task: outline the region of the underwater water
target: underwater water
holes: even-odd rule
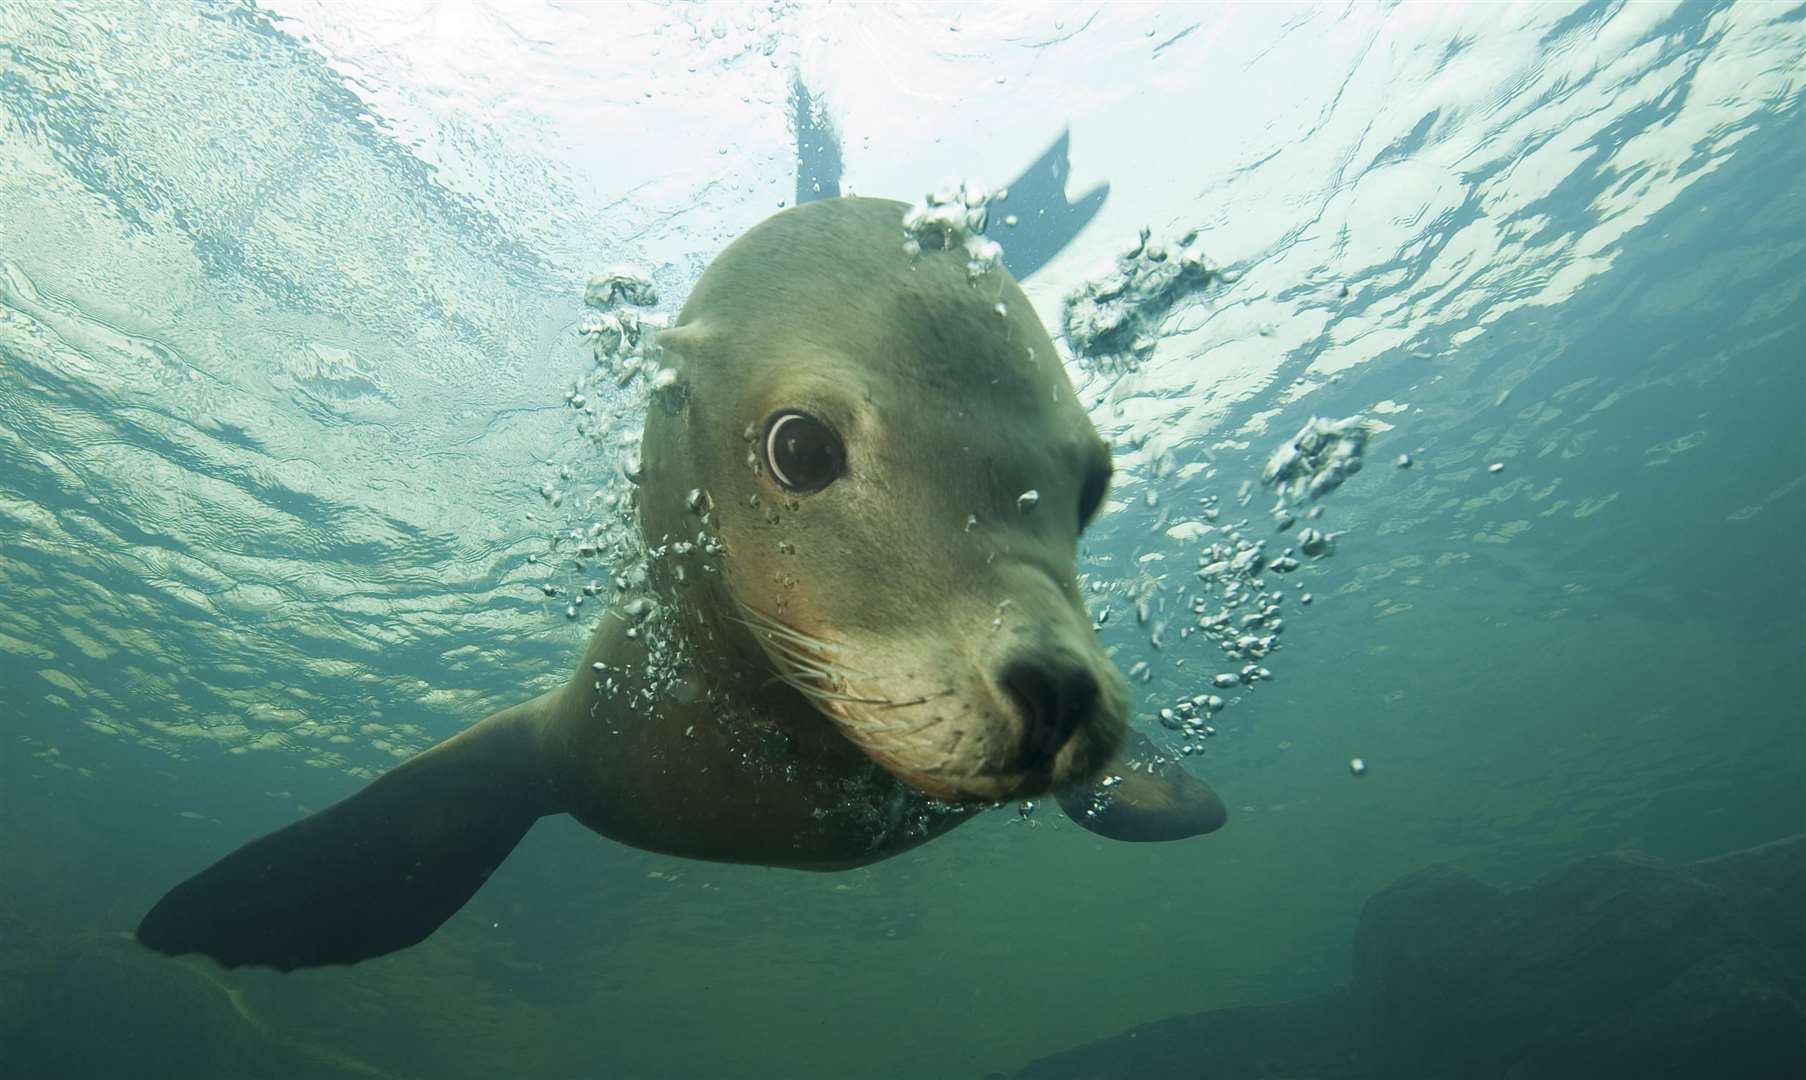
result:
[[[1522,887],[1580,858],[1629,850],[1684,863],[1806,831],[1806,8],[1784,4],[935,6],[454,4],[68,5],[0,0],[0,1074],[28,1076],[985,1077],[1176,1014],[1302,998],[1346,982],[1362,903],[1402,875],[1447,862],[1501,887]],[[238,845],[348,794],[396,762],[566,678],[588,630],[553,543],[586,520],[575,492],[618,481],[641,398],[602,382],[611,429],[570,404],[592,369],[584,283],[614,263],[648,272],[668,314],[721,246],[833,173],[841,190],[918,202],[954,177],[1009,182],[1070,130],[1070,198],[1109,185],[1094,218],[1023,280],[1044,324],[1059,329],[1064,300],[1141,241],[1196,233],[1220,279],[1158,319],[1151,352],[1129,367],[1070,366],[1118,468],[1109,508],[1082,540],[1081,566],[1143,731],[1176,748],[1231,808],[1221,832],[1169,845],[1112,844],[1045,810],[998,809],[919,850],[839,875],[687,862],[610,844],[562,817],[542,822],[463,911],[422,946],[358,966],[284,974],[153,956],[128,934],[164,890]],[[1241,667],[1193,624],[1203,549],[1232,518],[1277,551],[1312,525],[1337,537],[1285,579],[1287,627],[1266,679],[1214,685]],[[1312,416],[1365,421],[1366,467],[1317,501],[1323,516],[1278,533],[1262,466]],[[1164,729],[1157,709],[1212,692],[1226,699],[1204,740]],[[1047,241],[1024,220],[1018,252]]]

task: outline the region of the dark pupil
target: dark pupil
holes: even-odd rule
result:
[[[775,421],[768,438],[768,460],[774,476],[784,487],[796,491],[812,491],[825,486],[838,476],[841,468],[841,447],[835,434],[821,422],[802,414],[788,414]]]

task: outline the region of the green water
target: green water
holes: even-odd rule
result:
[[[598,11],[335,19],[331,9],[137,8],[0,4],[0,1073],[34,1076],[979,1077],[1176,1013],[1306,996],[1346,980],[1359,905],[1398,876],[1442,860],[1508,886],[1599,851],[1693,860],[1806,830],[1806,146],[1801,19],[1773,5],[1515,10],[1505,26],[1428,10],[971,14],[955,36],[891,9],[631,9],[613,29]],[[1177,845],[1112,845],[1044,811],[989,813],[929,846],[865,870],[825,875],[687,863],[617,847],[562,819],[543,822],[464,911],[423,946],[353,968],[278,975],[151,957],[123,936],[164,889],[238,844],[344,795],[397,759],[563,677],[582,632],[532,588],[555,518],[535,492],[558,464],[591,476],[616,467],[571,431],[560,401],[585,361],[574,336],[584,277],[612,261],[644,262],[675,295],[722,242],[776,208],[792,181],[783,110],[790,64],[835,87],[859,191],[910,198],[942,174],[1029,161],[1070,112],[1076,169],[1113,183],[1098,222],[1026,287],[1050,325],[1062,295],[1143,224],[1193,226],[1241,278],[1180,317],[1148,368],[1116,388],[1084,390],[1119,454],[1118,504],[1087,540],[1089,572],[1114,580],[1150,551],[1176,586],[1196,568],[1195,546],[1155,531],[1150,489],[1177,522],[1256,476],[1266,453],[1310,414],[1383,418],[1367,468],[1325,503],[1339,552],[1300,571],[1275,679],[1228,707],[1197,767],[1232,809],[1223,832]],[[1138,711],[1202,687],[1219,662],[1193,640],[1157,650],[1121,616],[1104,639],[1154,669]],[[878,39],[920,66],[913,75],[858,63]],[[1157,473],[1158,452],[1218,474]]]

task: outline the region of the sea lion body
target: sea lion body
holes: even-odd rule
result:
[[[1126,840],[1171,839],[1215,830],[1225,818],[1215,794],[1128,732],[1128,686],[1097,643],[1076,584],[1076,537],[1103,501],[1110,461],[1033,309],[1009,275],[957,249],[905,251],[902,203],[840,198],[792,208],[755,227],[712,262],[659,346],[671,373],[647,410],[638,514],[648,555],[648,590],[606,610],[571,678],[559,689],[497,714],[393,770],[353,797],[244,848],[171,891],[140,925],[139,939],[158,950],[282,968],[357,961],[420,941],[469,897],[538,817],[561,811],[620,843],[691,858],[826,870],[868,864],[933,838],[999,801],[1056,791],[1069,814],[1092,831]],[[1105,800],[1093,801],[1091,781],[1127,756]]]
[[[663,612],[637,622],[617,608],[605,615],[574,678],[544,701],[539,736],[553,749],[545,759],[562,763],[556,781],[560,806],[592,831],[631,846],[681,857],[820,870],[843,869],[879,860],[940,834],[975,813],[978,807],[936,803],[900,782],[810,715],[798,713],[794,692],[778,686],[694,685],[694,697],[676,701],[666,691],[655,704],[617,724],[606,720],[618,701],[644,695],[650,682],[663,691],[665,680],[642,675],[658,669],[643,647],[649,624],[664,621]],[[595,688],[595,662],[617,673],[614,690]],[[630,626],[641,632],[631,640],[624,635]]]

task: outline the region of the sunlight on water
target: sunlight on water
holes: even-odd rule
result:
[[[228,1073],[277,1045],[303,1075],[983,1075],[1174,1013],[1297,996],[1346,977],[1348,934],[1363,898],[1406,871],[1443,859],[1516,883],[1576,856],[1630,847],[1690,859],[1798,831],[1806,515],[1806,224],[1806,22],[1783,5],[1011,6],[468,4],[58,5],[0,0],[0,806],[0,860],[23,870],[0,891],[0,1034],[59,1005],[36,974],[60,963],[127,1013],[168,994],[136,1045],[193,1011]],[[1151,853],[1016,813],[995,814],[920,853],[832,879],[677,862],[544,828],[439,939],[393,963],[289,978],[235,973],[232,988],[159,968],[113,939],[171,879],[503,707],[561,683],[616,570],[606,560],[649,386],[621,369],[584,287],[611,266],[639,267],[667,319],[721,246],[797,196],[796,83],[839,134],[843,192],[916,201],[959,180],[1002,185],[1070,130],[1070,197],[1109,185],[1098,216],[1023,286],[1048,328],[1127,252],[1198,252],[1199,281],[1146,319],[1134,363],[1068,365],[1118,467],[1107,512],[1080,543],[1087,606],[1135,691],[1134,723],[1222,790],[1234,816],[1222,835]],[[1365,466],[1305,498],[1334,453],[1263,486],[1261,469],[1313,418],[1348,418]],[[1025,252],[1038,225],[992,203],[983,237]]]

